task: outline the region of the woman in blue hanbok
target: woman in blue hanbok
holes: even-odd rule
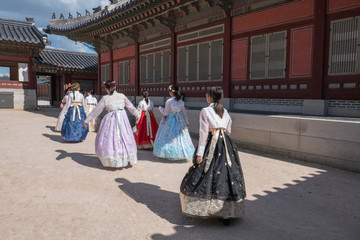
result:
[[[165,108],[159,107],[160,112],[163,114],[163,118],[160,123],[158,131],[155,139],[153,151],[154,156],[160,158],[164,158],[170,160],[185,160],[192,159],[194,151],[195,151],[188,129],[189,122],[187,117],[185,108],[184,103],[181,99],[179,90],[177,86],[171,85],[169,88],[170,99],[166,101]]]
[[[86,118],[86,106],[84,102],[84,98],[83,94],[79,92],[80,86],[77,82],[71,86],[71,91],[68,96],[66,104],[64,108],[66,112],[65,118],[62,125],[61,134],[65,139],[65,141],[72,142],[79,142],[83,141],[86,137],[88,132],[88,126],[85,128],[83,124]]]

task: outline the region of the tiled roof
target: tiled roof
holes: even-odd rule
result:
[[[55,20],[59,22],[59,24],[52,24],[52,22],[49,26],[48,24],[47,29],[43,30],[48,33],[59,32],[63,32],[71,30],[76,30],[82,27],[89,25],[93,23],[99,22],[104,19],[109,17],[110,16],[120,12],[128,10],[128,9],[145,0],[121,0],[117,3],[117,7],[110,8],[112,9],[107,11],[105,9],[98,13],[93,14],[89,16],[86,16],[78,18],[70,19],[66,19],[62,21],[60,20]]]
[[[97,54],[93,54],[60,50],[44,48],[40,53],[38,57],[34,59],[36,64],[40,66],[59,68],[73,69],[76,70],[94,71],[98,71],[98,58]]]
[[[21,43],[34,44],[38,44],[45,45],[47,41],[47,37],[40,32],[36,27],[34,23],[22,21],[15,20],[5,19],[0,18],[0,42],[4,41],[9,42]]]

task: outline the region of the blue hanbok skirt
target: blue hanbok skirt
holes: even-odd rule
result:
[[[86,128],[83,125],[83,124],[86,118],[86,115],[83,107],[81,106],[75,107],[77,106],[73,107],[70,107],[68,110],[62,125],[61,134],[65,139],[65,141],[74,142],[79,142],[83,141],[86,137],[88,132],[88,124]]]
[[[164,158],[170,160],[185,160],[192,159],[195,150],[187,127],[183,117],[180,113],[171,112],[170,114],[161,121],[159,127],[155,140],[153,150],[153,155],[159,158]]]

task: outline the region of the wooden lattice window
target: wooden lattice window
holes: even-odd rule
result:
[[[223,39],[218,39],[216,40],[207,42],[203,42],[178,48],[178,63],[177,80],[180,82],[210,81],[222,81],[223,71]]]
[[[165,51],[160,51],[147,54],[140,55],[140,82],[144,84],[151,83],[170,83],[170,69],[171,59],[170,54],[171,56],[170,50],[163,50]]]
[[[251,42],[250,79],[257,79],[280,78],[285,78],[286,62],[286,30],[281,32],[271,33],[263,35],[251,37]]]
[[[110,71],[110,64],[104,64],[106,65],[102,65],[101,68],[101,81],[104,82],[109,81],[107,80],[112,80]]]
[[[128,85],[129,83],[129,61],[118,62],[118,84],[121,85]]]
[[[360,60],[360,16],[356,17],[338,20],[331,22],[330,37],[329,71],[329,75],[339,75],[360,74],[360,66],[359,68]]]

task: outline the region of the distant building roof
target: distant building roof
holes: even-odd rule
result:
[[[44,31],[48,33],[54,33],[70,31],[75,30],[94,23],[99,22],[111,16],[120,12],[124,12],[135,5],[141,2],[146,2],[146,0],[120,0],[113,4],[109,5],[105,7],[105,9],[95,12],[89,16],[83,16],[78,18],[58,20],[54,19],[51,22]],[[154,0],[150,0],[150,2],[155,2]]]
[[[35,63],[39,66],[56,69],[61,68],[68,70],[75,70],[90,71],[94,72],[98,71],[98,58],[97,54],[93,54],[67,51],[54,49],[45,48],[40,52],[39,57],[34,58]]]
[[[0,42],[17,43],[33,44],[46,46],[45,45],[48,43],[47,36],[42,34],[36,27],[31,18],[29,22],[22,21],[7,19],[0,18]]]

